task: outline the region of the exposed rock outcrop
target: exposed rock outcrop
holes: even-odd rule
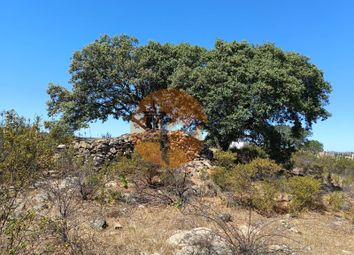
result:
[[[210,229],[200,227],[202,228],[197,228],[187,231],[179,231],[169,238],[167,242],[174,248],[174,255],[186,255],[190,254],[197,255],[208,255],[212,254],[219,255],[231,255],[233,254],[232,250],[228,244],[225,240]]]

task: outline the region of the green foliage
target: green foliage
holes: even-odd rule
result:
[[[271,160],[258,158],[247,164],[239,164],[234,170],[231,176],[232,184],[233,184],[232,188],[235,195],[241,205],[254,208],[265,214],[269,214],[273,211],[275,204],[275,196],[278,191],[277,181],[275,177],[277,173],[281,170],[281,167]]]
[[[121,183],[125,189],[128,189],[128,181],[126,177],[126,176],[123,175],[119,177],[119,179]]]
[[[13,111],[8,111],[0,114],[0,240],[9,240],[0,245],[0,253],[7,254],[16,254],[25,249],[30,242],[31,238],[31,234],[29,230],[31,222],[34,216],[32,212],[24,213],[15,213],[19,206],[18,201],[19,196],[27,191],[27,189],[37,181],[52,165],[56,144],[54,140],[40,130],[40,120],[38,117],[33,123],[19,116]]]
[[[103,188],[104,184],[104,178],[103,174],[94,169],[92,162],[93,161],[85,162],[81,162],[83,161],[76,158],[74,163],[74,168],[79,169],[77,170],[78,174],[78,186],[80,195],[83,200],[94,199],[98,192]]]
[[[171,83],[172,75],[178,70],[192,69],[201,64],[201,58],[205,49],[187,44],[173,45],[153,42],[140,46],[136,38],[125,35],[110,37],[106,35],[101,37],[81,50],[74,53],[70,67],[71,81],[73,88],[72,92],[58,85],[50,84],[48,90],[51,99],[48,103],[48,111],[51,116],[62,114],[60,122],[66,124],[73,130],[83,127],[91,120],[107,120],[108,116],[112,116],[117,119],[130,120],[131,115],[140,101],[154,91],[167,88]]]
[[[305,130],[310,128],[312,123],[319,119],[325,119],[330,115],[324,108],[328,102],[328,95],[331,90],[330,84],[324,80],[323,73],[310,63],[308,58],[293,52],[285,52],[271,44],[259,45],[251,45],[246,42],[227,42],[219,40],[215,43],[215,48],[207,52],[207,60],[205,65],[190,72],[186,80],[186,75],[182,75],[174,82],[180,87],[185,89],[201,101],[209,118],[207,128],[210,138],[214,139],[222,148],[227,149],[231,141],[246,137],[275,150],[282,150],[281,146],[287,145],[282,142],[282,132],[277,129],[276,125],[287,125],[294,123],[290,127],[291,137],[296,138],[302,135]]]
[[[237,154],[237,161],[240,163],[244,164],[248,163],[257,158],[268,158],[269,156],[262,148],[258,146],[253,144],[249,144],[240,149],[235,150]]]
[[[211,176],[215,183],[225,191],[229,191],[233,192],[237,203],[240,205],[254,208],[265,214],[270,214],[273,212],[275,205],[275,195],[279,192],[280,188],[277,180],[275,176],[282,168],[273,161],[268,159],[257,158],[247,164],[242,164],[234,165],[232,168],[218,167],[212,170]]]
[[[276,201],[275,198],[276,196],[279,192],[278,182],[273,180],[274,181],[260,181],[256,183],[255,184],[256,191],[253,197],[251,202],[253,207],[261,213],[261,214],[270,215],[274,213],[276,205]]]
[[[257,179],[267,179],[271,178],[275,176],[282,170],[281,166],[276,163],[275,161],[267,159],[260,158],[256,158],[248,164],[244,166],[248,168],[251,169],[249,170],[254,172],[254,177]]]
[[[316,140],[309,140],[308,142],[307,140],[301,148],[302,150],[307,151],[314,153],[319,153],[324,151],[324,149],[323,144]]]
[[[11,111],[0,114],[2,119],[0,125],[0,163],[1,183],[11,183],[31,181],[31,177],[43,170],[47,170],[52,162],[52,157],[54,153],[55,145],[55,141],[51,140],[47,135],[41,132],[40,127],[40,120],[37,119],[32,123],[20,117],[15,112]]]
[[[151,180],[151,178],[158,174],[158,167],[149,162],[147,162],[141,158],[139,154],[135,152],[131,157],[124,157],[126,156],[121,157],[115,162],[111,163],[105,167],[104,171],[110,178],[114,178],[118,177],[121,183],[126,188],[131,180],[132,181],[135,179],[142,179]]]
[[[306,209],[313,209],[320,187],[320,181],[308,176],[304,177],[291,177],[288,180],[276,177],[283,168],[274,161],[267,159],[257,158],[247,164],[239,164],[230,169],[219,167],[215,168],[211,174],[211,176],[217,185],[218,185],[225,191],[229,191],[233,192],[237,203],[243,206],[251,207],[263,214],[269,215],[275,212],[277,203],[276,200],[277,195],[285,191],[291,196],[290,209],[293,213]]]
[[[228,169],[234,166],[236,162],[237,158],[237,154],[233,152],[229,151],[223,151],[219,150],[215,152],[214,153],[215,164],[221,167],[228,168]]]
[[[25,251],[28,247],[30,243],[28,243],[32,240],[34,233],[34,227],[31,232],[30,230],[35,218],[35,213],[32,211],[26,211],[16,215],[12,214],[8,219],[2,234],[0,237],[6,237],[1,239],[4,243],[0,244],[0,250],[1,254],[7,254],[11,255],[20,254]]]
[[[297,212],[306,209],[310,209],[315,206],[316,198],[318,194],[320,187],[320,182],[317,180],[309,176],[295,176],[297,177],[292,177],[288,180],[286,189],[287,193],[291,195],[292,199],[291,200],[290,208],[292,212]]]
[[[222,188],[226,190],[230,190],[248,192],[253,188],[252,185],[253,182],[259,180],[269,180],[275,177],[276,175],[282,168],[277,164],[273,161],[268,159],[257,158],[247,164],[241,164],[235,165],[231,168],[219,167],[213,169],[211,175],[216,184]]]
[[[293,154],[291,158],[291,162],[293,167],[299,168],[303,169],[306,175],[310,175],[320,177],[328,177],[329,173],[333,176],[336,175],[340,176],[350,182],[350,181],[354,176],[354,160],[348,158],[342,157],[338,157],[327,155],[319,155],[310,151],[305,151],[301,150]]]
[[[225,168],[221,167],[216,167],[211,171],[210,175],[214,182],[223,190],[227,190],[231,188],[233,183],[232,182],[231,175],[232,177],[232,170],[226,170]]]
[[[48,103],[48,111],[51,116],[61,115],[60,122],[62,126],[68,126],[70,130],[76,130],[97,119],[104,121],[110,116],[119,119],[128,120],[140,101],[149,94],[157,90],[172,87],[185,90],[201,102],[209,119],[205,127],[208,133],[208,140],[214,142],[217,146],[226,150],[232,141],[244,138],[265,146],[271,157],[279,162],[284,162],[290,154],[301,143],[314,122],[326,119],[330,114],[325,110],[331,90],[330,84],[324,80],[323,73],[304,56],[296,53],[283,51],[272,44],[252,45],[246,42],[228,42],[217,40],[214,48],[210,50],[184,43],[177,45],[150,42],[145,45],[139,45],[136,38],[125,35],[111,37],[103,36],[74,54],[70,68],[71,80],[73,87],[71,91],[57,85],[50,84],[48,90],[51,99]]]
[[[345,202],[345,194],[343,192],[339,192],[337,191],[329,194],[328,199],[328,203],[331,209],[335,210],[336,211],[340,211],[342,209]]]

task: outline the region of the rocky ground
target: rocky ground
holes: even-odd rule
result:
[[[161,202],[165,195],[158,184],[153,188],[149,188],[142,193],[137,190],[132,183],[125,187],[123,183],[117,180],[111,180],[103,185],[109,195],[101,199],[80,198],[79,176],[68,175],[59,177],[53,173],[33,186],[31,191],[21,197],[16,201],[19,213],[28,209],[34,210],[37,216],[33,222],[33,226],[39,226],[45,222],[45,228],[38,233],[35,239],[38,243],[29,254],[74,254],[165,255],[234,255],[233,248],[241,249],[253,242],[258,245],[251,244],[257,249],[252,254],[322,254],[326,255],[345,254],[354,254],[354,224],[340,214],[325,212],[305,212],[295,216],[287,214],[266,217],[239,207],[230,207],[225,197],[207,176],[208,169],[213,167],[210,161],[204,157],[200,157],[180,168],[183,172],[188,173],[188,186],[191,191],[188,195],[188,199],[184,205],[176,203],[169,204]],[[102,163],[133,151],[133,140],[124,136],[118,139],[84,140],[75,142],[74,147],[80,154],[93,158],[95,167],[99,167]],[[66,246],[60,246],[61,240],[67,240]],[[60,145],[57,150],[63,150],[66,146]],[[69,246],[76,249],[70,251]]]
[[[120,199],[103,205],[94,201],[83,201],[71,195],[70,187],[66,193],[71,212],[68,221],[71,234],[80,237],[80,241],[88,245],[92,254],[160,255],[208,254],[225,255],[232,255],[231,250],[225,239],[225,234],[222,230],[214,221],[201,216],[194,209],[190,211],[188,205],[184,208],[180,209],[170,205],[139,203],[129,191],[125,193],[126,199]],[[288,214],[267,218],[253,212],[250,227],[249,210],[227,206],[224,201],[216,196],[203,199],[204,209],[211,211],[210,215],[216,215],[226,224],[230,224],[246,235],[253,225],[266,226],[262,233],[281,233],[267,243],[267,249],[275,251],[271,254],[354,254],[354,225],[339,215],[327,213],[310,212],[301,214],[296,217],[292,217]],[[26,196],[27,206],[34,208],[39,215],[60,219],[58,209],[53,204],[53,199],[45,190],[35,189]],[[53,184],[65,189],[74,181],[69,179]],[[66,254],[62,251],[57,253],[53,252],[48,254]],[[222,237],[214,234],[219,232]]]

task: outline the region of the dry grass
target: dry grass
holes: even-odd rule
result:
[[[158,253],[164,255],[172,254],[171,248],[166,244],[166,240],[177,230],[184,230],[202,226],[217,229],[214,223],[192,215],[187,215],[174,207],[168,206],[140,207],[134,207],[123,204],[120,204],[106,209],[109,227],[102,231],[95,231],[95,235],[103,247],[98,254],[119,254],[134,255]],[[285,219],[283,215],[275,220],[275,224],[284,224],[285,221],[287,225],[286,235],[291,238],[296,240],[300,243],[296,248],[301,248],[297,254],[326,254],[330,255],[337,254],[354,254],[354,228],[352,224],[346,220],[337,218],[333,215],[314,213],[308,213],[293,219]],[[237,225],[245,225],[248,221],[248,210],[229,208],[223,205],[217,198],[212,201],[208,201],[213,205],[213,209],[225,213],[230,213],[233,218],[233,222]],[[257,214],[253,214],[254,221],[274,220],[274,219],[267,219]],[[124,227],[118,230],[114,229],[114,224],[118,222]],[[92,213],[92,205],[85,209],[85,215]],[[120,213],[119,210],[126,211],[125,215]],[[86,228],[87,231],[93,231],[92,229]]]
[[[200,217],[186,213],[172,206],[132,205],[121,202],[103,207],[98,203],[90,201],[84,201],[74,215],[73,225],[77,224],[76,234],[82,238],[84,242],[93,244],[89,251],[93,254],[104,255],[118,254],[123,255],[150,255],[157,253],[164,255],[172,255],[172,250],[165,241],[178,230],[186,230],[198,227],[207,227],[216,230],[215,224]],[[283,215],[276,218],[266,218],[255,213],[253,215],[253,221],[275,221],[275,226],[285,224],[286,236],[299,242],[296,248],[301,248],[296,254],[332,255],[339,254],[354,254],[354,225],[349,221],[331,214],[311,213],[300,214],[297,218],[289,218]],[[219,198],[210,198],[204,201],[216,211],[231,214],[234,225],[247,225],[249,215],[247,210],[227,207]],[[90,223],[93,217],[101,212],[107,218],[108,226],[105,230],[96,230],[91,227]],[[62,250],[58,249],[46,254],[68,254]],[[121,224],[122,228],[115,230],[115,224]],[[48,237],[42,236],[42,240]],[[48,212],[47,216],[52,215]]]

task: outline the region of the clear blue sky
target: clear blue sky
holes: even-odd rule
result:
[[[353,116],[354,102],[354,1],[348,0],[331,1],[327,0],[304,0],[288,1],[284,0],[232,1],[221,0],[129,1],[92,1],[88,0],[34,1],[0,0],[0,110],[15,109],[22,115],[32,117],[36,114],[46,118],[47,84],[52,82],[67,86],[69,78],[68,69],[72,53],[91,42],[103,34],[116,35],[123,33],[136,36],[143,43],[152,40],[175,43],[186,42],[212,48],[216,38],[228,40],[246,40],[252,43],[273,42],[284,50],[295,51],[310,57],[312,62],[324,71],[326,79],[331,82],[334,89],[330,99],[331,103],[328,108],[332,115],[331,119],[313,126],[314,138],[323,142],[326,150],[354,151],[354,120]],[[96,136],[108,132],[116,136],[129,131],[128,125],[121,122],[111,120],[104,124],[94,124],[85,134]]]

